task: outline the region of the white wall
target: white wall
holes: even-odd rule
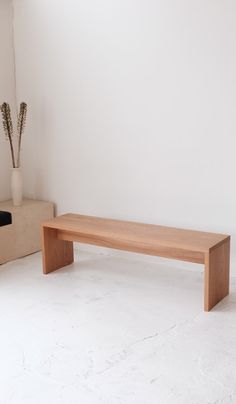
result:
[[[236,3],[232,0],[146,0],[85,0],[14,0],[17,83],[18,102],[23,99],[29,103],[31,116],[25,141],[24,162],[27,195],[49,199],[57,203],[59,213],[69,211],[229,233],[236,237],[235,143],[236,133]],[[233,255],[236,256],[236,245],[233,238]]]
[[[13,36],[12,21],[12,14],[13,10],[11,1],[7,0],[0,0],[0,104],[7,101],[11,106],[13,115],[15,112],[15,91],[14,68]],[[6,140],[3,132],[1,120],[0,121],[0,200],[6,200],[10,195],[10,170],[11,164],[9,144]]]

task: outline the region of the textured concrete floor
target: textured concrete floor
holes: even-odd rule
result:
[[[43,277],[41,270],[41,255],[37,254],[0,266],[0,404],[195,404],[223,404],[236,403],[236,278],[231,279],[231,294],[210,313],[203,313],[203,270],[191,271],[169,267],[166,263],[145,262],[130,254],[130,258],[83,253],[73,265]]]

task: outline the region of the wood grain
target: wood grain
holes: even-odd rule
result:
[[[229,236],[220,234],[175,228],[156,225],[116,220],[73,214],[66,214],[44,223],[45,226],[58,229],[88,237],[95,238],[103,238],[111,240],[125,240],[131,243],[134,241],[141,244],[156,245],[190,251],[195,251],[203,253],[208,251],[217,244],[225,240]]]
[[[205,261],[205,278],[204,282],[205,286],[205,290],[204,307],[205,311],[209,311],[219,302],[226,296],[229,294],[229,285],[230,263],[230,239],[228,238],[225,242],[213,249],[206,254]]]
[[[124,221],[72,214],[68,213],[43,223],[43,257],[44,273],[48,273],[68,264],[73,262],[73,241],[141,253],[197,263],[205,264],[205,281],[204,308],[207,312],[224,297],[228,294],[229,288],[229,276],[230,236],[222,234],[181,229],[148,224]]]
[[[76,233],[68,232],[64,230],[58,230],[57,236],[59,240],[68,240],[81,243],[94,245],[121,250],[140,253],[168,258],[173,259],[197,263],[204,263],[205,253],[198,251],[188,250],[185,248],[170,247],[163,244],[158,244],[158,242],[152,239],[148,240],[141,240],[134,237],[131,239],[122,238],[122,237],[119,233],[119,237],[114,234],[111,236],[108,235],[104,236],[98,235],[94,236],[90,234],[91,235],[84,235],[80,232]]]
[[[43,266],[43,270],[44,274],[47,274],[69,264],[73,263],[74,259],[73,250],[73,242],[69,241],[62,241],[57,238],[57,230],[52,228],[48,228],[44,226],[42,229],[42,246]]]

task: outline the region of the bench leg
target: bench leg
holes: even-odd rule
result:
[[[230,238],[223,243],[209,252],[205,257],[205,276],[204,285],[205,289],[204,304],[204,310],[209,311],[219,302],[226,296],[229,294],[229,281],[230,259]]]
[[[62,267],[70,264],[74,262],[73,247],[73,241],[68,241],[58,240],[57,235],[57,230],[47,227],[42,227],[42,244],[43,266],[43,274],[47,274],[58,269]]]

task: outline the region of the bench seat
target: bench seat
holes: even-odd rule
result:
[[[44,273],[46,274],[73,262],[73,242],[77,242],[90,244],[152,255],[197,263],[205,265],[205,300],[204,307],[207,312],[213,307],[229,293],[229,270],[230,236],[221,234],[174,228],[156,225],[108,219],[94,217],[75,214],[66,214],[43,223],[43,261]]]

